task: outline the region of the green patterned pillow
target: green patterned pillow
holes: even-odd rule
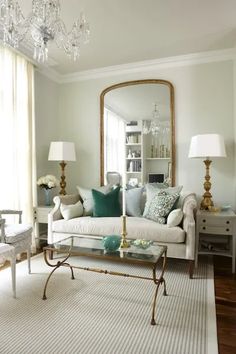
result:
[[[179,193],[169,194],[163,190],[162,190],[155,194],[154,196],[150,202],[146,211],[145,216],[146,218],[157,222],[161,224],[165,224],[166,222],[166,218],[171,210],[174,204],[179,197]]]
[[[160,189],[157,185],[158,184],[146,184],[146,201],[143,215],[145,218],[149,209],[150,203],[154,197],[156,195],[160,193],[158,192],[164,191],[169,195],[175,194],[176,193],[180,194],[181,191],[183,187],[182,186],[178,186],[174,187],[164,188]],[[174,204],[172,209],[175,209],[177,206],[178,199],[177,197],[176,204],[175,206]]]

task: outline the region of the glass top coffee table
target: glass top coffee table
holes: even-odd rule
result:
[[[61,266],[70,268],[72,280],[74,276],[73,268],[119,276],[150,280],[155,283],[155,289],[152,310],[152,315],[151,324],[156,325],[155,316],[156,301],[158,290],[160,285],[163,284],[164,288],[163,295],[167,296],[165,280],[163,276],[166,268],[166,261],[167,247],[165,246],[152,244],[148,248],[144,249],[132,245],[128,248],[124,248],[111,252],[105,250],[101,238],[91,238],[84,236],[70,236],[70,237],[43,248],[45,261],[47,265],[53,268],[47,279],[44,287],[43,298],[45,300],[47,299],[46,294],[48,283],[53,273]],[[105,269],[84,267],[76,265],[73,265],[73,256],[83,256],[100,259],[108,260],[112,262],[142,265],[150,268],[150,277],[124,273]],[[53,264],[49,258],[53,253],[64,254],[63,259]],[[159,277],[157,275],[158,272],[157,267],[159,260],[162,264]]]

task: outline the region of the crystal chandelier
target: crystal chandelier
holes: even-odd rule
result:
[[[154,106],[154,110],[152,114],[152,120],[144,120],[143,125],[143,132],[144,134],[148,134],[150,133],[154,135],[158,135],[159,134],[161,129],[160,122],[160,111],[159,111],[157,103],[155,103]]]
[[[32,10],[28,17],[25,19],[17,0],[0,0],[0,22],[3,26],[3,43],[11,46],[17,48],[20,42],[30,37],[33,43],[34,49],[34,59],[40,62],[45,62],[48,58],[48,43],[55,41],[58,47],[62,49],[71,57],[75,60],[79,59],[81,45],[88,42],[90,32],[89,25],[86,21],[85,17],[82,13],[79,19],[74,23],[70,32],[67,32],[65,25],[60,16],[60,0],[32,0]]]

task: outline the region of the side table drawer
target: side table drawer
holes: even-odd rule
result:
[[[48,223],[48,215],[51,210],[51,208],[37,208],[36,213],[37,222],[40,223]]]
[[[226,234],[232,235],[233,231],[233,227],[230,225],[231,226],[224,225],[226,226],[218,226],[218,227],[214,225],[215,226],[207,225],[200,225],[199,230],[200,233],[218,234],[221,235],[228,235]]]
[[[210,218],[200,217],[199,220],[199,224],[203,226],[218,226],[223,227],[224,225],[227,226],[233,226],[233,222],[235,222],[230,218],[216,218],[218,217]]]

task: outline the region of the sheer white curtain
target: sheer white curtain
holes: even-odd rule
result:
[[[106,108],[104,110],[104,153],[105,157],[104,161],[105,173],[109,171],[113,171],[118,172],[123,176],[124,172],[125,150],[125,121],[120,117],[110,110]]]
[[[23,210],[23,221],[33,223],[33,207],[36,203],[35,149],[34,102],[34,69],[32,64],[22,57],[15,53],[5,48],[0,48],[0,159],[1,163],[0,182],[1,189],[0,200],[0,209],[19,209]]]

